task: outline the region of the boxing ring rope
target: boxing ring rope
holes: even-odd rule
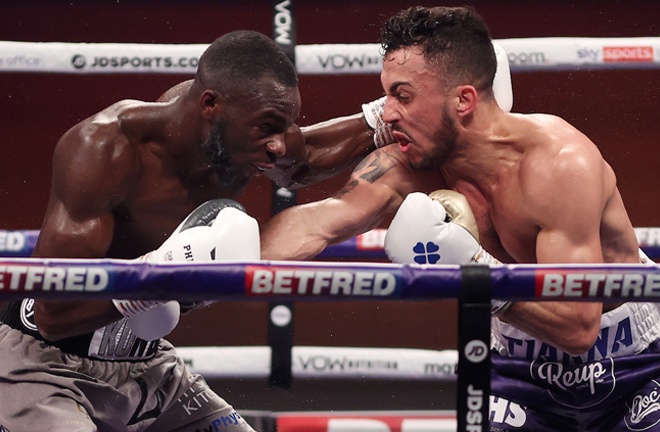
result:
[[[199,56],[209,44],[139,44],[0,41],[0,72],[92,73],[141,73],[194,74]],[[550,38],[525,38],[497,39],[493,41],[506,51],[511,71],[516,72],[551,70],[605,69],[622,68],[635,69],[660,67],[660,37],[607,38],[554,37]],[[299,74],[380,74],[382,62],[379,44],[311,44],[295,46],[295,63]]]
[[[296,379],[357,378],[424,380],[455,380],[458,357],[456,350],[435,350],[417,349],[293,346],[291,356],[291,377]],[[209,378],[233,378],[237,377],[257,379],[268,377],[271,372],[271,346],[250,346],[246,347],[177,347],[180,353],[192,370]],[[328,247],[318,258],[331,260],[340,258],[357,260],[366,259],[386,260],[383,245],[386,229],[375,229],[338,244]],[[39,230],[0,230],[0,257],[29,257],[36,243]],[[641,248],[652,259],[660,259],[660,228],[634,228]]]

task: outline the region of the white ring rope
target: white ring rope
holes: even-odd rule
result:
[[[456,350],[444,350],[438,351],[423,349],[342,347],[293,346],[291,356],[292,362],[291,367],[292,377],[298,379],[370,379],[436,381],[455,381],[458,361],[458,354]],[[257,379],[268,378],[271,371],[271,348],[267,346],[235,346],[231,347],[177,347],[177,351],[192,371],[201,374],[207,378],[242,378]]]
[[[196,69],[198,57],[209,44],[143,44],[32,42],[0,41],[0,72],[97,73],[142,73],[193,74]],[[493,40],[506,51],[512,72],[553,70],[600,69],[629,68],[635,69],[660,67],[660,37],[618,38],[601,38],[556,37],[552,38],[525,38],[499,39]],[[295,53],[297,71],[301,74],[380,74],[382,61],[379,44],[311,44],[296,46]]]

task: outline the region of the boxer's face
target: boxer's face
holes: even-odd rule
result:
[[[203,146],[221,180],[228,185],[236,188],[245,186],[251,177],[274,167],[276,159],[283,156],[287,152],[284,137],[286,131],[298,117],[300,108],[300,97],[298,89],[280,85],[264,78],[259,86],[252,91],[224,102],[221,116],[216,122]]]
[[[450,99],[442,80],[428,67],[420,51],[414,47],[406,47],[387,54],[384,59],[381,81],[387,96],[387,100],[383,117],[385,121],[390,122],[394,129],[394,136],[398,140],[400,149],[407,157],[411,166],[416,169],[432,169],[443,162],[454,147],[458,133],[455,124],[450,115]]]

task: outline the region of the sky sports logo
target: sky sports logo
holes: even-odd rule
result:
[[[575,271],[537,270],[535,284],[536,296],[546,298],[577,298],[600,297],[623,298],[632,299],[644,297],[660,297],[660,274],[650,273],[643,274],[638,272],[622,272]]]
[[[389,297],[397,294],[401,291],[402,282],[390,271],[338,269],[329,269],[325,270],[302,267],[252,266],[246,266],[245,292],[249,296],[280,296],[298,295],[316,297],[330,296],[343,297]]]
[[[619,47],[603,47],[603,62],[652,62],[654,58],[653,46],[621,46]]]

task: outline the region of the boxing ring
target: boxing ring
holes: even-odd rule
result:
[[[478,411],[487,424],[489,400],[490,299],[548,301],[660,301],[660,268],[656,265],[587,265],[421,266],[359,261],[385,261],[382,245],[385,230],[375,230],[327,249],[319,258],[325,261],[303,262],[270,261],[185,264],[156,264],[108,259],[29,259],[39,234],[36,230],[0,231],[0,301],[30,297],[159,299],[235,301],[274,301],[278,302],[392,300],[417,301],[459,299],[458,349],[440,351],[387,348],[342,348],[295,346],[289,348],[284,379],[378,379],[432,381],[456,381],[456,413],[411,413],[388,416],[382,413],[366,413],[360,418],[335,413],[325,424],[334,423],[334,431],[348,430],[386,425],[393,430],[469,430],[468,414]],[[96,73],[157,73],[194,74],[197,59],[207,45],[91,44],[0,42],[0,72],[91,74]],[[506,51],[511,72],[621,68],[660,68],[660,38],[548,38],[544,39],[504,39],[494,41]],[[178,350],[194,371],[211,378],[272,378],[274,357],[274,346],[257,347],[185,347]],[[382,65],[378,44],[342,45],[296,45],[295,60],[299,74],[378,74]],[[281,431],[313,430],[309,424],[328,413],[278,413],[274,421]],[[660,228],[643,227],[635,229],[641,248],[653,259],[660,259]],[[316,367],[313,358],[347,358],[349,367]],[[354,263],[334,262],[337,258],[350,259]],[[273,316],[273,320],[290,318]]]

